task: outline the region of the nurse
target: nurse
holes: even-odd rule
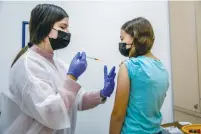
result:
[[[74,134],[75,130],[77,110],[85,110],[93,108],[100,104],[104,103],[108,97],[112,94],[115,86],[114,78],[115,78],[115,68],[114,66],[108,74],[106,65],[104,68],[104,85],[103,89],[99,91],[89,92],[80,89],[81,87],[76,81],[85,71],[87,67],[86,54],[78,52],[76,56],[72,60],[69,67],[63,62],[53,58],[53,54],[54,50],[62,49],[68,46],[71,35],[68,30],[69,23],[68,22],[68,15],[62,8],[55,5],[45,4],[38,5],[32,10],[31,15],[29,28],[30,34],[30,41],[29,45],[22,49],[15,59],[11,66],[9,90],[4,94],[3,101],[3,106],[0,124],[0,133],[3,134]]]

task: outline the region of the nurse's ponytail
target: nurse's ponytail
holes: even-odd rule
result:
[[[28,50],[29,46],[28,44],[27,46],[26,46],[23,48],[21,50],[17,55],[13,61],[11,65],[11,69],[12,67],[19,58]]]

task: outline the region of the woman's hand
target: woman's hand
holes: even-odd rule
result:
[[[104,88],[100,91],[101,95],[103,95],[105,97],[110,97],[113,92],[115,85],[115,81],[114,80],[116,75],[115,71],[115,67],[112,68],[109,74],[108,75],[107,66],[104,66]]]

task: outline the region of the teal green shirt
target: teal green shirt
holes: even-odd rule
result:
[[[144,56],[140,56],[136,58],[132,58],[126,61],[125,64],[127,68],[130,81],[130,93],[126,116],[125,119],[122,129],[121,134],[152,134],[157,133],[161,131],[161,129],[160,125],[162,120],[162,116],[160,111],[164,101],[169,86],[169,82],[168,73],[161,61],[150,58]]]

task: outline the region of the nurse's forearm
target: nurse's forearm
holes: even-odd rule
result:
[[[100,92],[101,91],[96,91],[92,92],[85,92],[82,97],[82,108],[79,110],[86,110],[91,109],[99,105],[100,103],[101,105]]]
[[[77,82],[69,78],[68,78],[64,81],[64,85],[63,88],[59,89],[60,94],[64,101],[65,107],[66,105],[67,110],[71,109],[72,106],[75,102],[76,97],[78,92],[81,87]]]

